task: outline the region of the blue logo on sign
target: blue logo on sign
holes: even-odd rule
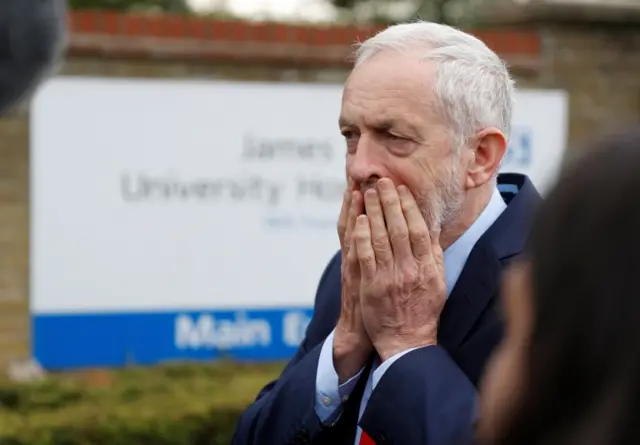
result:
[[[307,312],[301,311],[291,311],[293,312],[288,312],[283,316],[282,325],[282,343],[288,347],[296,347],[303,341],[306,331],[306,329],[311,320],[310,316]]]
[[[527,167],[532,163],[533,149],[533,136],[530,128],[522,127],[517,127],[513,129],[509,143],[507,152],[505,156],[505,165],[512,167]]]
[[[231,319],[217,319],[211,314],[206,313],[195,317],[185,314],[178,315],[175,319],[175,330],[174,337],[175,347],[179,350],[193,349],[192,350],[206,349],[223,351],[240,348],[265,347],[271,345],[271,327],[269,321],[263,318],[248,319],[244,313],[235,313]]]
[[[46,369],[55,370],[83,367],[124,366],[132,364],[149,365],[168,360],[209,360],[219,358],[229,358],[239,360],[285,360],[290,358],[303,340],[313,312],[311,308],[275,308],[254,310],[245,309],[233,310],[151,312],[145,313],[47,314],[33,316],[33,355]],[[90,336],[77,334],[80,332],[92,332]]]

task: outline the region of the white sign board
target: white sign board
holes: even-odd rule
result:
[[[327,262],[339,247],[335,227],[344,185],[344,144],[337,127],[341,95],[340,85],[175,81],[60,77],[48,81],[36,95],[32,108],[31,139],[32,185],[31,286],[34,356],[49,370],[88,366],[114,366],[132,362],[146,364],[168,359],[230,356],[240,359],[285,359],[295,351],[310,317],[316,285]],[[558,92],[521,91],[514,121],[515,149],[504,170],[528,172],[535,181],[545,182],[561,159],[565,138],[566,98]]]
[[[559,172],[564,156],[567,137],[568,117],[568,97],[565,92],[556,90],[519,90],[516,95],[516,105],[514,111],[509,146],[501,171],[506,172],[522,173],[528,175],[540,193],[544,194],[553,184]]]

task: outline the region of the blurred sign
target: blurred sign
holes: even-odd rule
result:
[[[519,90],[516,97],[516,101],[508,150],[505,157],[501,171],[506,172],[518,172],[526,174],[530,177],[540,192],[544,193],[552,184],[557,175],[562,162],[567,138],[568,114],[568,98],[565,92],[553,90]]]
[[[325,265],[339,247],[335,227],[344,185],[344,144],[336,126],[342,90],[339,85],[282,84],[108,79],[63,77],[51,80],[36,94],[31,113],[32,210],[31,303],[34,357],[47,369],[156,363],[161,360],[228,357],[240,359],[287,359],[294,353],[311,318],[314,293]],[[552,92],[520,92],[511,157],[504,166],[544,177],[549,168],[552,172],[564,149],[565,97]]]

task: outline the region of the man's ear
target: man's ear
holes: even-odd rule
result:
[[[482,186],[494,177],[506,152],[507,146],[507,140],[505,136],[501,131],[494,127],[492,127],[479,131],[472,140],[471,151],[467,165],[467,188],[471,189]]]

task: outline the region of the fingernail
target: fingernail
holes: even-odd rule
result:
[[[375,189],[371,188],[371,189],[366,190],[365,194],[365,198],[367,195],[371,198],[372,198],[376,197],[377,193],[377,191]]]
[[[392,182],[391,180],[387,178],[383,178],[378,181],[378,186],[384,189],[387,189],[392,186]]]
[[[398,193],[402,195],[407,195],[409,192],[408,188],[404,185],[400,185],[399,187],[398,185]]]

